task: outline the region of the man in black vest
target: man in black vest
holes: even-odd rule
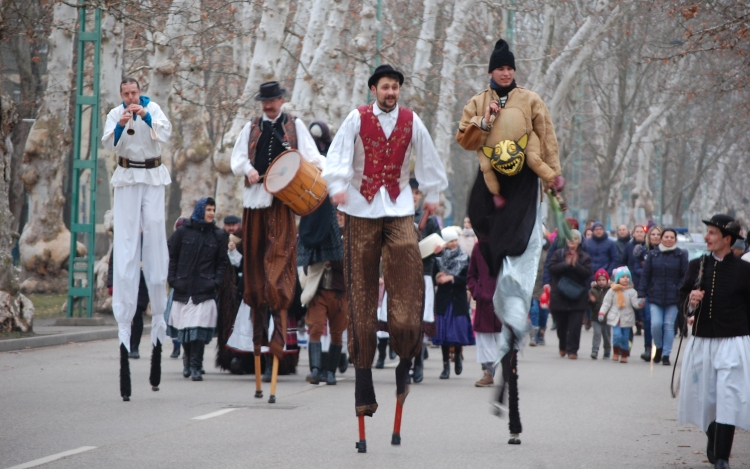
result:
[[[706,242],[709,253],[690,262],[679,296],[679,303],[688,315],[693,334],[688,343],[682,365],[678,417],[679,423],[692,423],[706,431],[708,437],[707,456],[717,469],[727,469],[736,425],[750,431],[750,402],[748,395],[750,384],[750,264],[732,255],[731,244],[740,237],[740,225],[731,216],[718,214],[704,222],[707,226]]]
[[[260,347],[267,342],[274,357],[274,370],[283,356],[287,324],[287,312],[293,300],[296,283],[296,243],[297,233],[294,216],[290,208],[264,189],[262,178],[275,158],[289,149],[297,149],[304,158],[322,169],[324,162],[307,127],[300,119],[281,111],[286,91],[274,81],[261,84],[255,99],[261,103],[263,114],[246,124],[239,135],[231,156],[231,165],[234,175],[245,176],[245,188],[243,198],[242,230],[244,289],[243,300],[251,307],[254,335],[253,341],[256,366],[256,397],[262,397],[260,374]],[[269,316],[273,317],[274,330],[272,338],[266,337]],[[270,402],[275,402],[273,383]]]

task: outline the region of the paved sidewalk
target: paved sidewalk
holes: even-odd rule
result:
[[[0,352],[14,351],[34,348],[45,347],[81,342],[117,338],[118,330],[116,322],[112,316],[104,316],[104,325],[94,326],[67,325],[63,326],[55,325],[59,318],[47,318],[35,319],[33,328],[34,336],[14,339],[0,339]],[[144,334],[149,335],[151,328],[150,323],[144,325]]]

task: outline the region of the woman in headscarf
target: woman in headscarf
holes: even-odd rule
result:
[[[183,345],[186,365],[182,375],[186,378],[192,376],[192,381],[202,381],[201,372],[205,344],[210,343],[217,320],[217,289],[221,284],[228,262],[228,237],[225,231],[217,227],[214,221],[216,204],[212,198],[202,198],[197,202],[190,219],[175,231],[169,240],[169,259],[168,282],[174,289],[173,302],[167,330],[173,338],[177,338]]]
[[[448,379],[450,375],[450,347],[454,348],[455,371],[456,375],[460,375],[462,371],[462,346],[475,344],[469,311],[469,305],[467,295],[467,279],[469,263],[469,255],[462,251],[458,243],[458,232],[451,227],[442,229],[441,235],[446,243],[441,256],[437,257],[435,280],[437,284],[437,289],[435,297],[435,315],[437,334],[433,339],[433,344],[441,346],[444,366],[443,371],[440,376],[441,379]]]

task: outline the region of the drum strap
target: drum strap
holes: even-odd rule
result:
[[[285,150],[289,150],[292,149],[290,144],[285,138],[286,132],[285,130],[283,136],[277,129],[272,126],[272,130],[275,136],[281,143]],[[282,130],[284,130],[283,128],[282,126]]]

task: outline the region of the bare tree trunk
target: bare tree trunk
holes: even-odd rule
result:
[[[0,326],[0,332],[20,331],[25,332],[31,331],[33,326],[34,308],[30,300],[19,292],[19,270],[14,266],[11,251],[15,243],[14,238],[14,232],[12,228],[13,216],[10,210],[8,195],[10,184],[9,176],[13,149],[10,135],[17,121],[17,114],[12,100],[7,95],[0,95],[0,174],[5,176],[0,178]]]
[[[353,81],[351,101],[355,107],[361,105],[366,102],[368,90],[367,83],[370,73],[370,67],[369,62],[372,58],[374,38],[380,26],[377,17],[377,0],[363,0],[359,32],[355,37],[353,41],[355,50],[360,56],[355,68]]]
[[[433,135],[438,154],[448,174],[452,174],[451,154],[450,150],[456,126],[454,110],[456,100],[455,95],[455,82],[456,70],[460,57],[459,43],[463,35],[466,23],[467,11],[471,2],[467,0],[457,0],[453,10],[453,20],[447,31],[443,51],[443,63],[440,75],[441,79],[439,104]]]
[[[74,40],[73,32],[77,17],[77,9],[64,3],[57,3],[54,8],[55,26],[50,33],[49,42],[48,70],[49,82],[38,117],[31,130],[25,146],[21,177],[29,194],[30,204],[30,218],[20,238],[21,263],[29,277],[22,284],[23,291],[65,291],[67,283],[65,268],[70,252],[70,233],[63,223],[62,216],[65,199],[63,193],[63,179],[66,167],[65,163],[71,148],[72,137],[69,125],[69,106],[72,81]]]
[[[316,95],[315,82],[317,77],[312,69],[313,62],[316,58],[318,48],[326,46],[322,37],[327,34],[329,40],[331,31],[326,26],[326,18],[335,0],[314,0],[303,42],[292,95],[291,102],[297,114],[301,117],[309,121],[314,112],[314,99]]]
[[[123,22],[117,20],[114,15],[105,15],[102,21],[100,84],[100,111],[105,117],[109,111],[121,103],[120,90],[120,82],[123,74],[124,32]],[[102,181],[109,181],[116,168],[116,154],[100,148],[98,156],[105,161],[107,174],[99,176]],[[114,197],[113,187],[110,186],[110,204],[112,204]]]
[[[180,14],[181,28],[186,33],[180,42],[180,46],[175,48],[176,56],[181,58],[177,74],[177,91],[173,99],[173,135],[172,140],[176,149],[174,153],[174,167],[177,171],[177,178],[182,194],[180,205],[182,216],[189,217],[196,203],[201,197],[214,196],[215,171],[211,160],[212,146],[205,124],[207,120],[205,109],[205,75],[202,68],[203,56],[199,35],[190,32],[190,28],[199,28],[201,24],[200,0],[188,0],[184,10]],[[221,207],[217,206],[217,218],[221,216]]]
[[[331,116],[349,103],[338,101],[338,89],[345,84],[340,80],[344,75],[340,72],[335,72],[335,65],[339,57],[339,43],[341,34],[338,29],[345,19],[350,0],[333,0],[328,16],[328,21],[319,45],[314,54],[308,70],[310,79],[306,84],[311,84],[314,92],[313,111],[309,116],[303,115],[305,122],[309,124],[316,117],[332,123]]]
[[[301,38],[305,37],[310,13],[311,2],[307,1],[297,1],[295,14],[291,25],[292,31],[286,35],[277,67],[277,76],[279,80],[284,81],[288,80],[293,82],[296,77],[296,71],[299,66],[298,50],[301,42]]]
[[[637,151],[637,169],[635,177],[635,184],[631,192],[631,203],[630,218],[628,222],[630,226],[634,226],[636,221],[634,216],[638,209],[643,209],[645,214],[646,219],[653,219],[655,209],[654,204],[653,194],[650,187],[650,182],[651,164],[655,149],[655,143],[658,137],[656,131],[656,127],[652,125],[648,132],[649,138],[641,143]]]
[[[419,36],[416,43],[414,60],[411,81],[411,98],[408,102],[409,106],[418,113],[422,113],[425,108],[426,82],[432,70],[432,65],[430,61],[435,34],[439,2],[438,0],[425,0],[423,8],[422,24]]]

